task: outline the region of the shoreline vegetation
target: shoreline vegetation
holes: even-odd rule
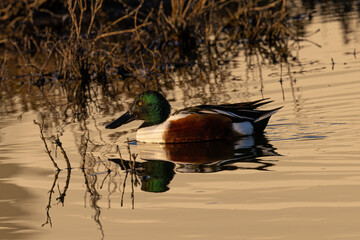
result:
[[[12,112],[16,94],[20,96],[24,111],[45,108],[63,119],[87,119],[90,105],[105,113],[123,108],[118,95],[124,92],[134,94],[145,89],[171,89],[174,83],[172,74],[179,71],[194,78],[206,79],[209,74],[230,61],[241,53],[248,57],[249,66],[254,55],[260,63],[273,64],[299,61],[293,53],[298,47],[298,42],[307,40],[302,29],[311,14],[299,18],[291,1],[281,0],[268,1],[252,0],[241,1],[237,0],[165,0],[161,1],[99,0],[4,0],[0,5],[0,26],[3,30],[0,36],[1,92],[0,99],[3,103],[0,112]]]

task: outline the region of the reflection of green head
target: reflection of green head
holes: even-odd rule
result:
[[[142,185],[141,190],[148,192],[164,192],[169,190],[169,188],[165,182],[162,179],[148,178],[142,182]]]
[[[168,185],[173,178],[175,171],[174,173],[175,164],[171,162],[155,160],[154,160],[143,163],[142,167],[144,168],[144,174],[142,178],[142,185],[141,189],[144,191],[151,192],[164,192],[169,190],[169,189]]]

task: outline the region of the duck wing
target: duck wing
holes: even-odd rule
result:
[[[182,110],[177,111],[173,114],[184,113],[194,113],[201,114],[208,113],[219,114],[227,116],[235,122],[244,121],[254,121],[262,116],[267,114],[271,112],[276,109],[270,110],[257,110],[257,108],[264,105],[273,102],[266,99],[263,99],[254,101],[230,104],[210,105],[199,105],[182,109]]]
[[[248,121],[252,122],[256,131],[256,134],[263,132],[271,116],[277,112],[281,107],[269,110],[257,110],[257,108],[266,104],[273,102],[273,101],[266,99],[262,99],[256,101],[237,103],[231,104],[209,105],[200,105],[192,107],[185,108],[174,113],[174,114],[181,113],[185,113],[206,114],[204,113],[220,114],[229,117],[234,123]]]

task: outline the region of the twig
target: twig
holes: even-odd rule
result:
[[[46,142],[46,140],[43,133],[44,125],[44,121],[43,119],[41,124],[35,121],[37,120],[34,120],[34,122],[34,123],[39,126],[40,132],[40,137],[42,140],[44,144],[46,152],[49,156],[54,166],[57,170],[57,171],[61,171],[61,170],[58,166],[53,157],[50,150],[49,150],[48,146]]]
[[[137,12],[142,5],[139,5],[138,7],[133,10],[129,13],[121,17],[114,21],[108,26],[104,29],[105,32],[109,30],[112,26],[126,19],[127,18],[128,18],[136,12]]]
[[[62,203],[62,206],[64,206],[65,196],[66,198],[66,193],[69,187],[71,173],[71,169],[69,167],[67,170],[67,176],[66,183],[64,187],[63,192],[60,191],[59,186],[58,184],[59,195],[61,195],[55,200],[57,200]]]
[[[85,168],[85,165],[86,155],[89,139],[89,132],[87,129],[82,136],[81,141],[81,147],[80,151],[82,151],[82,162],[80,168]],[[87,133],[87,136],[84,135]]]
[[[96,41],[97,41],[103,38],[117,35],[121,35],[122,34],[136,32],[137,30],[138,29],[152,24],[150,23],[144,23],[142,24],[137,26],[136,28],[132,29],[123,30],[117,31],[106,33],[104,33],[98,36],[93,40]]]
[[[123,202],[124,196],[126,185],[126,181],[128,176],[128,172],[126,170],[125,177],[123,183],[123,188],[121,196],[121,207],[123,207]]]
[[[126,169],[123,159],[121,153],[119,146],[117,144],[116,148],[117,146],[117,150],[120,158],[121,163],[123,168]]]
[[[88,28],[87,35],[89,35],[91,30],[92,26],[93,25],[96,14],[101,8],[104,0],[95,0],[95,5],[93,2],[94,0],[91,0],[91,20]]]
[[[67,169],[71,169],[71,166],[70,161],[62,145],[62,142],[60,140],[58,134],[57,136],[54,141],[55,141],[55,143],[60,149],[64,157],[65,161],[67,165]]]
[[[127,147],[129,155],[130,161],[131,172],[132,171],[136,170],[135,169],[135,164],[137,156],[137,154],[132,154],[131,152],[130,145],[130,141],[128,137],[127,142]]]
[[[286,1],[284,0],[276,0],[276,1],[265,6],[257,7],[249,8],[249,10],[254,11],[261,11],[266,10],[272,8],[278,4],[282,1],[283,1],[282,7],[286,6],[285,5],[284,2]]]
[[[54,190],[60,171],[57,171],[54,177],[53,185],[52,186],[50,190],[49,191],[49,197],[48,204],[46,208],[46,212],[47,218],[46,222],[42,224],[42,228],[43,227],[48,224],[50,224],[50,227],[52,227],[52,222],[50,214],[51,203],[52,199],[52,195],[54,192]]]

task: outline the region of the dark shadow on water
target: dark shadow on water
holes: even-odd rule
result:
[[[141,181],[141,190],[149,192],[165,192],[169,190],[169,184],[174,177],[175,173],[211,173],[224,171],[243,170],[249,170],[268,171],[275,163],[260,159],[260,157],[269,156],[280,156],[275,152],[275,148],[269,143],[265,136],[255,137],[250,136],[236,141],[224,141],[178,144],[138,144],[139,156],[145,162],[135,162],[134,171]],[[122,170],[131,169],[132,163],[122,159],[112,158],[108,160],[118,163]]]

